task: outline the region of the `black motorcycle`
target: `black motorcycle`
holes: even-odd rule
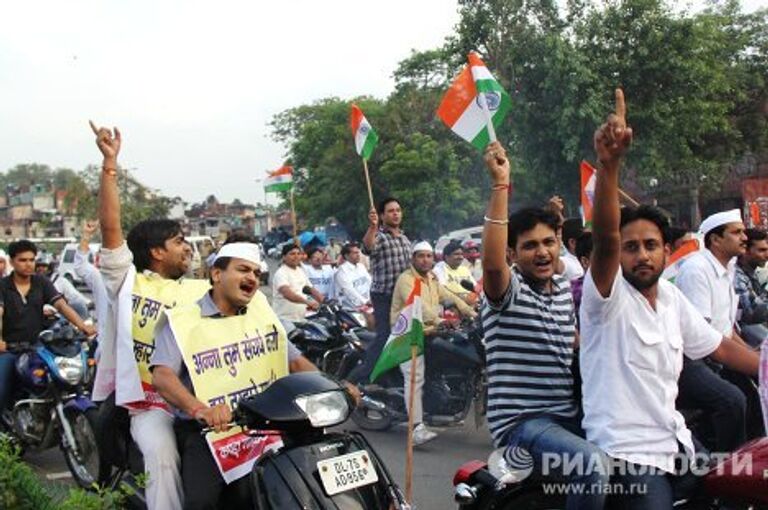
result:
[[[83,488],[91,488],[97,481],[101,467],[100,456],[96,439],[96,406],[91,402],[89,392],[92,358],[88,357],[85,337],[76,331],[66,320],[60,318],[52,321],[49,328],[40,333],[35,341],[11,346],[10,351],[17,355],[16,370],[18,382],[9,408],[0,410],[0,427],[10,433],[10,438],[23,450],[41,451],[50,448],[58,443],[76,483]]]
[[[361,434],[354,432],[329,432],[327,428],[342,424],[348,419],[353,405],[344,387],[329,377],[318,372],[302,372],[278,379],[262,393],[242,401],[234,411],[232,425],[246,428],[250,435],[259,436],[262,429],[280,433],[283,444],[279,449],[265,453],[255,464],[251,476],[254,509],[379,509],[409,509],[400,490],[371,445]],[[128,415],[119,408],[115,408],[113,399],[102,403],[101,410],[108,421],[103,424],[104,435],[100,439],[109,443],[105,453],[113,468],[102,481],[109,488],[130,487],[129,507],[138,510],[147,508],[141,483],[143,463],[139,449],[130,438]]]
[[[327,300],[319,306],[317,312],[307,317],[305,321],[286,325],[289,340],[301,351],[303,355],[322,371],[339,379],[346,379],[350,373],[363,359],[367,345],[375,339],[375,333],[366,329],[364,318],[356,311],[343,308],[337,301]],[[307,287],[304,294],[309,294]]]
[[[253,435],[259,435],[258,429],[274,430],[281,434],[283,443],[281,448],[264,454],[256,461],[251,476],[253,507],[261,510],[272,509],[410,509],[401,492],[372,446],[361,433],[353,432],[330,432],[326,429],[341,424],[347,420],[354,404],[344,387],[326,375],[318,372],[301,372],[279,379],[262,393],[242,402],[233,413],[233,424],[243,427]]]
[[[423,391],[424,418],[427,425],[444,426],[459,424],[466,418],[474,404],[476,425],[482,422],[486,407],[487,382],[482,327],[479,319],[463,322],[457,330],[439,329],[436,335],[425,339],[425,379]],[[404,397],[404,381],[401,370],[397,368],[384,373],[372,384],[362,385],[363,400],[352,416],[353,421],[365,430],[386,430],[395,424],[408,420]]]

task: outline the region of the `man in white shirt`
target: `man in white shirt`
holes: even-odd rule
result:
[[[681,267],[674,283],[691,303],[718,332],[739,342],[743,342],[735,330],[738,300],[733,285],[736,257],[744,253],[746,246],[745,228],[738,209],[712,214],[702,222],[699,233],[704,236],[705,248],[692,255]],[[747,403],[746,396],[737,386],[718,376],[719,367],[711,367],[706,360],[691,360],[686,358],[678,383],[680,390],[679,407],[701,408],[710,419],[715,435],[714,451],[729,452],[746,442],[746,417]]]
[[[356,309],[370,304],[370,290],[372,279],[371,275],[361,262],[361,250],[357,243],[346,243],[342,248],[340,253],[344,260],[344,263],[340,265],[334,277],[336,294],[337,298],[343,307]]]
[[[322,303],[324,297],[317,290],[313,288],[301,264],[301,258],[302,252],[299,246],[289,243],[282,248],[282,264],[275,273],[272,283],[273,293],[272,307],[280,319],[292,322],[300,322],[304,320],[307,308],[315,310],[319,307],[318,303]],[[313,300],[303,294],[304,287],[310,287]]]
[[[335,293],[334,288],[334,278],[335,270],[330,264],[324,264],[326,255],[323,249],[318,246],[313,246],[307,250],[307,263],[302,266],[312,286],[323,295],[324,299],[329,299],[333,297]]]
[[[560,258],[564,267],[563,276],[570,281],[583,276],[585,271],[578,258],[575,254],[576,242],[578,238],[584,230],[581,218],[569,218],[563,222],[562,231],[562,249]]]
[[[687,468],[695,452],[692,437],[675,405],[678,376],[683,366],[683,353],[693,359],[709,356],[744,373],[757,374],[759,360],[755,353],[710,326],[675,286],[660,278],[669,252],[664,236],[668,221],[657,209],[649,206],[620,210],[618,188],[621,161],[632,140],[632,130],[626,125],[623,92],[616,90],[616,112],[596,131],[594,143],[602,169],[597,174],[594,205],[592,264],[585,278],[580,314],[584,417],[583,424],[587,437],[611,457],[628,463],[627,470],[614,479],[629,491],[631,484],[645,484],[646,493],[628,496],[621,508],[672,509],[673,488],[691,480],[691,470],[679,471],[674,462],[680,452],[685,454]]]

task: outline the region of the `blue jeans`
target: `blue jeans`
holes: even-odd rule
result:
[[[5,409],[10,403],[10,399],[12,398],[16,373],[15,369],[16,355],[8,352],[0,353],[0,412]]]
[[[584,439],[584,434],[575,418],[571,419],[548,416],[541,416],[525,420],[515,427],[507,434],[503,441],[507,447],[507,459],[517,446],[524,449],[532,456],[534,474],[543,478],[547,482],[566,482],[573,486],[581,485],[585,488],[572,491],[568,496],[566,508],[570,510],[583,509],[603,509],[606,499],[606,492],[601,489],[610,482],[608,458],[601,449]],[[511,454],[513,458],[520,458],[521,452]],[[565,464],[569,466],[568,473],[562,469]],[[596,465],[603,468],[593,469]]]
[[[366,350],[363,368],[355,371],[357,376],[353,382],[360,382],[367,383],[369,376],[385,345],[390,333],[390,311],[392,304],[392,294],[387,294],[371,292],[371,302],[374,308],[374,314],[376,333],[376,339]]]
[[[623,496],[617,498],[618,508],[633,510],[672,510],[675,499],[690,498],[700,493],[700,484],[703,479],[697,476],[689,469],[684,474],[676,475],[655,470],[654,472],[643,472],[644,466],[633,464],[633,469],[629,469],[627,474],[617,475],[612,479],[612,483],[623,485]],[[694,438],[694,445],[697,454],[705,454],[708,452]]]

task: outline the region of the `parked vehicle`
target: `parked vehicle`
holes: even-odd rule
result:
[[[68,279],[72,283],[76,285],[84,285],[83,281],[76,275],[74,268],[75,255],[79,247],[79,243],[67,243],[61,251],[57,268],[57,272],[63,277]],[[99,252],[101,245],[100,243],[90,243],[89,248],[88,262],[98,267],[99,263]]]
[[[482,242],[482,226],[477,226],[453,231],[439,237],[435,245],[435,256],[436,260],[442,260],[442,254],[443,250],[448,243],[454,240],[463,243],[468,240],[474,240],[479,246]]]
[[[205,277],[205,272],[206,268],[205,263],[206,258],[215,250],[215,246],[213,240],[210,236],[189,236],[184,239],[190,244],[192,251],[192,256],[189,271],[189,275],[197,278],[201,278]]]
[[[44,450],[58,444],[76,483],[82,488],[91,488],[98,479],[101,462],[95,434],[97,412],[87,390],[93,373],[89,368],[89,358],[84,338],[64,319],[59,319],[30,343],[12,346],[10,350],[18,356],[16,364],[18,382],[10,408],[1,410],[0,427],[6,430],[23,450]]]

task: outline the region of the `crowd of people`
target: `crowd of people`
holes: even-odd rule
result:
[[[679,463],[693,461],[702,449],[677,408],[685,404],[704,410],[714,430],[713,450],[727,452],[746,442],[751,405],[742,390],[724,377],[724,366],[757,377],[760,347],[768,336],[768,290],[757,274],[768,259],[767,233],[745,228],[738,210],[713,214],[700,225],[704,247],[688,259],[673,282],[660,278],[675,241],[667,218],[654,206],[620,207],[618,182],[623,159],[633,140],[621,91],[617,91],[616,110],[595,133],[594,145],[600,165],[595,189],[593,225],[586,230],[579,218],[563,218],[563,200],[554,196],[546,206],[511,210],[510,162],[501,144],[490,142],[484,156],[491,181],[490,198],[484,218],[482,245],[450,241],[437,264],[430,242],[410,239],[402,229],[403,211],[397,198],[387,198],[368,213],[369,225],[360,243],[283,247],[281,264],[273,276],[271,304],[259,290],[263,255],[249,236],[233,236],[212,256],[209,279],[187,278],[191,252],[177,221],[147,219],[123,235],[117,182],[121,132],[92,126],[103,161],[100,177],[99,221],[84,224],[75,268],[92,293],[98,327],[99,361],[92,398],[99,402],[110,398],[130,412],[130,433],[144,456],[149,509],[216,508],[225,492],[247,498],[247,477],[228,475],[214,449],[199,432],[204,425],[225,433],[232,418],[232,395],[246,396],[248,387],[264,387],[287,373],[317,370],[287,338],[284,323],[302,321],[328,299],[365,314],[376,336],[348,388],[359,396],[417,279],[420,283],[425,337],[437,335],[447,307],[470,319],[480,315],[484,331],[488,380],[487,422],[496,447],[526,450],[543,476],[587,488],[569,494],[567,508],[604,508],[608,494],[598,489],[609,482],[647,486],[646,491],[629,495],[622,508],[670,508],[677,488],[696,485],[695,475]],[[46,277],[47,264],[36,262],[37,248],[26,240],[10,244],[7,257],[13,272],[0,280],[0,409],[7,406],[13,382],[14,346],[26,342],[44,328],[44,306],[51,306],[89,336],[97,330],[69,305],[79,299]],[[413,441],[420,446],[438,435],[424,424],[421,398],[426,360],[421,355],[416,363]],[[89,240],[101,229],[100,268],[88,263]],[[544,459],[553,454],[571,457],[570,472],[548,465]],[[238,348],[252,364],[240,372],[233,360],[242,358]],[[401,365],[409,395],[411,363]],[[224,367],[232,377],[216,377],[216,368]]]

